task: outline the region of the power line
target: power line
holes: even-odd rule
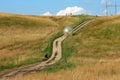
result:
[[[108,0],[106,0],[106,16],[108,16],[108,7],[114,7],[115,9],[115,15],[117,15],[117,8],[120,7],[120,5],[117,5],[117,4],[116,0],[115,0],[114,5],[110,5],[108,4]]]

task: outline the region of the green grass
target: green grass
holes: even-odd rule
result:
[[[50,72],[55,72],[61,70],[72,69],[76,67],[74,66],[79,66],[76,63],[69,61],[71,57],[78,58],[91,58],[97,60],[95,61],[102,59],[115,59],[120,57],[119,51],[120,49],[120,43],[119,45],[120,39],[120,23],[118,21],[120,21],[120,19],[112,17],[106,18],[102,17],[104,18],[99,18],[93,23],[91,23],[86,27],[78,31],[76,35],[71,36],[64,40],[63,45],[63,56],[61,60],[56,64],[45,70],[45,71]],[[95,62],[88,63],[83,61],[84,62],[79,62],[77,63],[83,66],[83,65],[96,64]],[[111,19],[112,21],[116,21],[118,22],[112,23],[111,24]],[[79,22],[74,25],[81,23]],[[84,18],[83,21],[85,21]]]
[[[26,65],[31,64],[38,62],[40,62],[45,59],[45,54],[47,54],[50,56],[52,52],[52,44],[54,40],[63,34],[63,30],[66,26],[70,26],[74,27],[81,23],[82,22],[88,19],[95,18],[91,16],[82,16],[84,15],[76,16],[56,17],[47,17],[31,16],[15,15],[5,14],[4,16],[0,14],[0,43],[0,49],[2,56],[0,56],[0,71],[7,69],[9,69]],[[43,37],[43,30],[45,35]],[[8,56],[6,53],[8,53],[9,52]],[[40,34],[39,35],[39,36],[36,35]],[[64,60],[61,61],[64,62]],[[4,40],[2,39],[5,38]],[[70,66],[69,64],[68,66]],[[3,55],[4,54],[6,55]]]
[[[5,64],[7,64],[8,65],[4,65],[0,64],[0,71],[2,71],[6,69],[10,69],[16,67],[18,67],[26,65],[31,64],[42,61],[43,57],[42,59],[40,56],[35,58],[29,59],[27,59],[24,61],[19,62],[19,56],[18,58],[17,56],[15,61],[15,57],[8,60],[11,60]],[[18,61],[17,62],[17,60],[18,60]]]
[[[49,67],[51,68],[48,68],[44,71],[47,72],[56,72],[60,70],[62,70],[65,69],[63,70],[74,68],[75,66],[75,64],[69,61],[68,62],[69,57],[70,57],[75,54],[72,53],[76,52],[76,48],[73,46],[69,46],[69,48],[67,44],[68,44],[67,40],[64,40],[62,44],[62,48],[63,50],[62,55],[63,53],[62,58],[58,63],[57,63],[51,66]],[[79,17],[79,20],[72,25],[73,29],[74,28],[85,21],[95,18],[93,17],[79,16],[73,16],[75,17]],[[48,46],[45,51],[47,51],[47,53],[52,52],[51,49],[52,51],[52,47],[49,47],[53,45],[52,44],[53,40],[62,35],[58,33],[58,34],[54,36],[56,37],[54,37],[50,40],[50,44]]]
[[[76,32],[76,34],[65,39],[62,46],[63,51],[63,55],[62,59],[55,64],[44,70],[41,71],[44,71],[37,74],[25,75],[25,77],[21,78],[20,76],[20,80],[25,79],[49,79],[68,80],[73,79],[78,80],[80,79],[85,80],[89,79],[90,80],[98,79],[103,80],[115,80],[119,78],[120,74],[120,53],[120,16],[114,16],[110,17],[104,17],[98,18],[93,22],[89,23],[88,26],[87,26]],[[69,25],[64,25],[69,23],[69,21],[65,21],[65,18],[57,17],[59,18],[51,17],[54,22],[55,20],[57,24],[58,23],[61,21],[64,21],[60,27],[58,28],[62,31],[64,29],[63,25],[67,26]],[[73,16],[74,18],[74,20],[70,20],[71,21],[73,22],[75,20],[74,24],[68,24],[70,25],[76,25],[80,23],[79,21],[81,21],[79,16]],[[49,52],[51,47],[47,47],[49,46],[47,45],[44,50],[45,50]],[[51,44],[52,40],[52,38],[51,37],[51,42],[48,44]],[[50,48],[47,50],[46,49],[46,48]],[[42,44],[40,47],[43,46]],[[67,19],[69,20],[71,18]]]
[[[44,71],[49,73],[54,72],[56,72],[60,70],[64,70],[71,69],[75,67],[75,64],[69,61],[68,62],[68,58],[72,56],[72,54],[74,51],[73,47],[65,48],[68,46],[65,45],[66,41],[63,41],[62,46],[63,51],[62,52],[62,59],[60,61],[46,69]],[[69,55],[69,53],[70,53],[70,54]]]
[[[119,24],[120,25],[119,21],[120,19],[112,17],[108,17],[110,18],[103,18],[103,21],[102,18],[98,19],[96,19],[96,22],[99,21],[103,22],[101,23],[91,23],[86,27],[80,30],[78,34],[70,38],[66,44],[70,44],[67,46],[74,45],[78,52],[75,53],[77,53],[76,58],[77,56],[81,57],[92,58],[98,59],[105,58],[116,58],[114,57],[118,58],[120,55],[118,54],[120,49],[120,43],[119,45],[120,38],[119,33],[120,35],[120,28]],[[69,42],[70,40],[71,44]],[[114,22],[116,23],[111,23]]]
[[[48,43],[47,47],[44,51],[44,53],[48,54],[50,56],[52,52],[52,47],[53,41],[64,34],[62,30],[61,32],[58,33],[52,36],[53,37],[49,40],[50,41],[46,43]],[[86,21],[94,18],[95,17],[90,16],[86,16],[82,15],[84,16],[72,16],[74,17],[78,17],[78,21],[74,22],[71,26],[73,28],[74,28],[80,24]],[[52,20],[57,20],[52,17],[50,17],[54,19]]]
[[[50,58],[52,51],[52,49],[53,41],[59,37],[63,35],[63,32],[60,32],[52,36],[52,38],[50,38],[50,40],[46,43],[48,44],[45,50],[44,49],[44,54],[47,54]]]

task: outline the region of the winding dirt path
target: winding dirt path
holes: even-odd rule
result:
[[[49,66],[54,64],[59,61],[62,57],[62,47],[61,46],[64,39],[68,37],[66,36],[70,36],[67,34],[65,34],[64,35],[54,40],[53,44],[53,48],[51,57],[47,60],[40,63],[37,63],[22,67],[16,68],[9,70],[5,70],[7,71],[0,72],[0,77],[2,78],[11,77],[17,75],[21,75],[31,72],[39,71],[43,69],[48,67]],[[75,28],[69,33],[70,34],[74,33],[83,27],[88,26],[86,25],[93,21],[94,20],[90,20],[90,21],[83,22],[83,23],[79,25]]]
[[[59,60],[60,60],[62,56],[61,52],[62,54],[62,47],[61,46],[62,42],[67,36],[65,33],[64,35],[60,37],[55,40],[54,39],[53,46],[53,50],[51,51],[53,51],[51,56],[47,61],[43,61],[43,62],[30,65],[25,67],[21,67],[17,69],[13,69],[8,71],[1,72],[0,75],[2,77],[9,77],[14,76],[20,74],[24,74],[30,72],[41,70],[55,63]]]

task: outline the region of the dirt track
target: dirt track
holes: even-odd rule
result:
[[[43,61],[42,63],[30,65],[25,67],[22,67],[17,69],[13,69],[9,71],[1,72],[0,75],[2,77],[9,77],[14,76],[20,74],[24,74],[30,72],[41,70],[45,68],[50,65],[54,64],[55,63],[59,60],[60,60],[62,56],[61,52],[62,54],[62,51],[61,44],[63,40],[68,36],[64,34],[62,37],[58,38],[55,40],[54,39],[53,46],[53,51],[51,56],[47,61]]]
[[[52,53],[51,57],[47,60],[40,63],[37,63],[33,64],[23,67],[16,68],[14,69],[8,70],[1,72],[0,73],[0,77],[3,78],[9,77],[17,75],[22,75],[26,73],[38,71],[43,69],[53,64],[54,64],[62,58],[62,49],[61,45],[63,40],[66,38],[67,38],[68,34],[66,34],[64,34],[64,35],[54,40],[53,44]],[[84,27],[89,23],[93,21],[91,20],[92,21],[88,21],[84,22],[76,27],[76,28],[72,30],[72,32],[68,33],[70,34],[75,33],[75,32],[83,27]]]

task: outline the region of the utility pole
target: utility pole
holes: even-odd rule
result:
[[[117,7],[116,0],[115,1],[115,15],[117,15]]]
[[[107,17],[108,15],[108,1],[106,0],[106,11],[105,12]]]
[[[117,15],[117,7],[120,7],[120,5],[117,5],[117,1],[115,0],[113,5],[109,5],[108,2],[108,0],[106,0],[106,12],[105,13],[107,17],[108,15],[108,7],[114,7],[115,9],[115,15]]]

